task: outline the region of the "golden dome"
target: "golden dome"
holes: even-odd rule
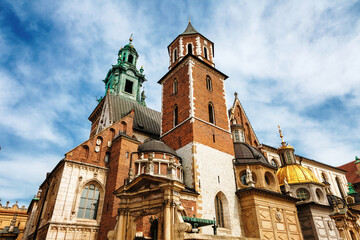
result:
[[[320,183],[312,171],[306,168],[299,164],[291,164],[285,166],[278,169],[277,173],[277,177],[280,185],[284,185],[284,181],[285,177],[286,179],[289,184],[300,183],[307,183],[311,182]]]

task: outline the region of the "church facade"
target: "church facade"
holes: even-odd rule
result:
[[[347,195],[345,171],[316,161],[295,155],[294,148],[285,142],[280,131],[282,141],[280,147],[276,148],[260,143],[237,96],[229,110],[226,104],[224,81],[229,77],[214,67],[214,43],[195,30],[190,21],[187,27],[168,47],[169,57],[169,70],[158,82],[162,87],[162,102],[161,113],[146,107],[145,94],[141,89],[146,80],[143,67],[137,68],[138,54],[131,41],[118,51],[118,61],[108,72],[104,80],[105,94],[88,119],[92,122],[89,139],[68,152],[47,177],[40,187],[28,210],[29,216],[23,239],[167,239],[294,239],[360,239],[357,209],[351,212],[353,218],[343,220],[347,223],[341,227],[335,221],[338,211],[347,211],[347,203],[343,200]]]

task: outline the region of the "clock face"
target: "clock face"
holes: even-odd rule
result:
[[[100,147],[98,146],[95,147],[95,152],[99,152],[100,151]]]

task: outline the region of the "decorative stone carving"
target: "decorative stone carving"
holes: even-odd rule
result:
[[[280,209],[277,209],[276,213],[275,214],[275,218],[279,221],[281,221],[283,217],[282,216],[281,211],[280,213]]]
[[[249,166],[247,166],[246,173],[246,181],[249,187],[255,187],[255,183],[253,179],[251,170],[250,170]]]

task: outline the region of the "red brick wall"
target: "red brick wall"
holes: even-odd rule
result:
[[[107,166],[109,167],[107,178],[106,191],[102,216],[100,228],[99,235],[98,239],[106,239],[107,231],[113,230],[116,224],[117,211],[119,203],[119,199],[117,199],[113,193],[114,191],[124,184],[124,180],[128,177],[130,161],[131,153],[137,151],[138,144],[125,138],[120,138],[113,143],[112,150],[110,154],[110,160]],[[127,158],[127,152],[129,153]]]
[[[179,62],[180,46],[179,41],[182,36],[183,42],[182,41],[183,47],[183,55],[185,56],[187,53],[187,44],[192,43],[193,48],[192,46],[193,55],[197,56],[198,57],[202,57],[202,60],[211,65],[213,64],[213,59],[210,48],[211,48],[213,43],[208,40],[207,40],[199,34],[196,34],[192,35],[187,35],[179,36],[169,47],[169,58],[171,58],[170,68],[172,68]],[[197,37],[200,37],[201,53],[200,55],[197,55],[196,48],[197,45],[196,40]],[[176,47],[177,48],[177,52],[178,58],[174,63],[173,60],[173,51]],[[208,58],[206,60],[204,53],[204,47],[208,48],[207,49],[207,54]],[[207,41],[207,43],[205,46],[205,41]],[[214,49],[211,50],[214,51]]]
[[[196,201],[189,200],[183,199],[180,200],[182,205],[183,206],[188,217],[192,217],[196,216],[197,209],[196,208]]]
[[[178,107],[178,122],[180,123],[189,117],[190,106],[189,95],[189,88],[188,69],[188,65],[184,65],[184,66],[180,68],[175,70],[177,73],[170,77],[163,83],[162,90],[163,97],[162,116],[162,134],[166,133],[173,128],[174,122],[174,109],[175,103]],[[178,84],[178,91],[175,95],[173,92],[173,83],[176,77]]]
[[[224,95],[223,81],[219,79],[225,77],[217,73],[212,69],[194,59],[194,65],[192,70],[193,84],[193,90],[195,113],[195,117],[209,123],[209,117],[208,106],[210,101],[214,105],[215,124],[219,129],[209,124],[204,123],[200,121],[196,121],[193,123],[187,122],[161,138],[169,146],[176,150],[193,141],[199,142],[227,153],[233,154],[232,139],[229,130],[229,123],[227,113],[227,108]],[[163,83],[163,106],[162,129],[162,135],[173,128],[173,106],[177,103],[179,111],[179,123],[188,118],[190,109],[189,96],[189,85],[188,64],[185,64],[174,69],[174,74]],[[176,77],[179,84],[177,95],[172,93],[172,83]],[[212,90],[207,90],[206,81],[208,75],[212,80]]]

